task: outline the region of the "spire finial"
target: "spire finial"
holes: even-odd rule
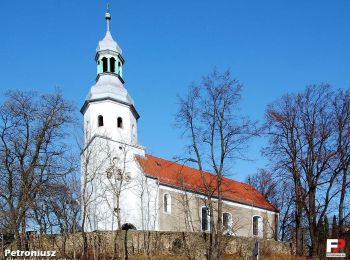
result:
[[[107,23],[107,31],[111,30],[109,29],[110,25],[109,24],[111,19],[110,8],[109,3],[107,3],[107,9],[105,14],[105,18]]]

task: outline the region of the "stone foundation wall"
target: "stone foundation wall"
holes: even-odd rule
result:
[[[124,259],[126,254],[132,259],[138,259],[133,257],[145,255],[146,256],[161,256],[168,255],[180,256],[184,257],[175,259],[206,259],[206,252],[209,239],[209,234],[176,232],[135,231],[131,231],[105,232],[95,232],[87,233],[87,246],[89,255],[87,259],[111,259],[113,255],[120,259]],[[64,257],[70,259],[79,259],[83,251],[83,237],[81,233],[67,236],[62,235],[40,236],[31,236],[29,245],[31,250],[55,250],[60,257]],[[244,237],[224,237],[223,244],[223,248],[226,256],[238,256],[244,259],[248,257],[252,256],[256,239]],[[274,255],[283,256],[291,256],[291,249],[289,243],[282,242],[271,240],[260,240],[260,252],[262,256],[270,256]]]

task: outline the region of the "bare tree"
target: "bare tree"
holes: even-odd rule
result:
[[[291,173],[292,177],[295,196],[295,230],[296,252],[299,256],[303,254],[302,237],[302,214],[303,208],[302,199],[303,201],[301,180],[297,160],[297,138],[296,136],[297,132],[295,128],[297,119],[297,109],[293,103],[292,97],[289,95],[285,95],[279,102],[269,106],[266,113],[267,125],[271,134],[270,141],[270,146],[265,149],[264,153],[271,158],[274,164],[274,169],[275,171]]]
[[[118,149],[114,149],[115,147],[109,142],[105,145],[105,149],[100,153],[103,153],[104,158],[108,158],[109,166],[106,170],[107,180],[107,184],[104,192],[106,196],[105,198],[106,202],[112,210],[113,220],[116,216],[117,227],[115,228],[113,227],[116,231],[114,235],[114,243],[113,259],[117,259],[118,250],[117,247],[117,240],[120,239],[118,230],[122,230],[121,198],[124,192],[133,188],[134,184],[131,182],[132,174],[130,171],[130,165],[135,159],[129,146],[124,143],[120,143]],[[124,246],[124,259],[128,259],[128,255],[127,246]],[[113,199],[114,200],[110,201],[108,194],[112,194]],[[125,234],[125,239],[127,237]]]
[[[293,236],[294,224],[294,194],[292,190],[292,185],[287,177],[279,172],[275,174],[265,169],[260,169],[257,173],[253,175],[247,176],[246,181],[249,184],[255,187],[265,198],[268,201],[277,207],[280,211],[279,216],[279,224],[276,236],[282,241],[291,240]]]
[[[0,168],[0,190],[1,204],[9,215],[10,225],[10,230],[15,236],[18,248],[27,248],[26,231],[28,218],[32,206],[31,201],[36,201],[41,195],[46,185],[52,183],[54,179],[58,178],[65,174],[70,170],[67,164],[61,164],[67,153],[68,148],[64,141],[67,135],[66,126],[72,122],[72,116],[73,106],[62,97],[61,93],[57,92],[53,94],[43,95],[39,95],[34,92],[10,91],[6,95],[7,99],[1,104],[0,111],[0,151],[1,155]]]
[[[202,187],[207,199],[208,207],[211,216],[210,221],[210,227],[211,229],[209,242],[208,259],[220,259],[223,227],[222,210],[222,187],[223,176],[228,174],[228,168],[231,159],[238,158],[242,156],[241,152],[245,147],[248,140],[257,133],[251,121],[246,118],[239,115],[239,103],[241,96],[241,90],[242,86],[237,80],[232,79],[229,70],[221,74],[215,70],[209,76],[203,77],[201,84],[197,85],[193,83],[189,90],[188,94],[184,98],[180,98],[180,103],[179,110],[176,117],[176,125],[186,133],[190,141],[189,149],[190,157],[194,157],[195,162],[202,176]],[[215,178],[208,178],[204,172],[207,169],[215,174]],[[217,210],[214,217],[214,209],[213,198],[215,198],[217,205]]]
[[[83,241],[83,246],[82,259],[89,259],[88,250],[89,248],[87,231],[95,231],[100,220],[96,210],[96,206],[103,198],[103,194],[104,190],[98,190],[100,186],[98,184],[100,180],[101,176],[106,176],[106,167],[109,158],[101,157],[106,145],[106,137],[97,135],[92,132],[89,125],[86,125],[84,134],[82,134],[80,130],[80,136],[84,136],[85,141],[77,140],[78,145],[81,149],[81,187],[79,199],[81,208],[81,233]],[[111,218],[113,214],[111,210]]]
[[[161,207],[158,204],[158,200],[159,196],[157,187],[158,183],[157,181],[148,177],[143,174],[139,174],[141,175],[136,176],[136,180],[134,179],[135,186],[134,190],[138,197],[139,201],[141,224],[141,230],[143,230],[143,251],[145,255],[149,256],[152,250],[151,238],[151,234],[150,230],[155,230],[157,226],[158,213]]]
[[[130,190],[132,187],[130,182],[132,175],[130,171],[130,164],[134,162],[134,156],[133,156],[129,146],[125,144],[120,144],[118,150],[114,149],[111,145],[107,144],[105,148],[103,152],[105,158],[108,158],[109,166],[106,170],[107,179],[106,192],[113,194],[113,201],[114,205],[108,205],[112,208],[117,220],[117,225],[116,229],[121,229],[122,225],[121,220],[122,222],[120,209],[121,199],[122,193],[126,190]],[[107,198],[105,198],[107,203],[110,204],[111,201]]]
[[[339,171],[339,181],[340,191],[338,213],[339,220],[338,227],[340,234],[344,234],[344,223],[346,219],[350,217],[350,211],[344,207],[345,201],[347,197],[347,190],[350,186],[350,120],[350,90],[345,91],[343,90],[338,90],[332,103],[332,109],[334,117],[334,129],[336,137],[336,145],[337,159],[338,163],[336,171]],[[349,205],[350,200],[347,204]]]
[[[339,175],[344,164],[344,156],[340,155],[340,145],[344,140],[336,129],[341,123],[334,127],[336,122],[341,122],[334,116],[337,115],[343,119],[345,112],[335,113],[332,102],[339,102],[328,84],[308,86],[303,93],[286,95],[269,106],[266,113],[267,123],[269,134],[269,145],[265,152],[275,164],[275,169],[289,174],[293,181],[295,201],[295,215],[297,254],[302,255],[302,226],[303,214],[305,213],[310,242],[310,254],[315,257],[319,252],[318,245],[319,227],[329,208],[332,201],[339,194],[339,190],[335,189]]]
[[[258,174],[247,176],[246,181],[249,184],[255,187],[268,201],[276,206],[277,197],[277,181],[271,173],[267,170],[263,169],[259,169],[257,173]]]

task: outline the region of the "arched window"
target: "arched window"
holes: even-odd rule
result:
[[[135,141],[136,138],[136,130],[134,129],[136,129],[134,124],[132,124],[132,136],[135,142],[136,140]]]
[[[205,206],[201,208],[201,230],[204,231],[209,231],[210,229],[210,215],[209,208]]]
[[[110,72],[115,73],[115,61],[116,61],[114,57],[113,57],[111,58],[110,59]]]
[[[257,236],[262,238],[263,236],[263,221],[262,217],[258,216],[253,216],[253,236]]]
[[[118,73],[120,76],[121,68],[121,62],[118,62]]]
[[[121,117],[118,117],[117,122],[117,127],[119,128],[123,128],[123,121]]]
[[[232,228],[232,217],[230,213],[226,212],[224,212],[223,215],[223,225],[224,229],[228,229]]]
[[[100,127],[104,125],[103,118],[102,114],[101,116],[100,114],[98,117],[98,127]]]
[[[108,70],[108,61],[106,57],[104,57],[101,59],[102,61],[103,72],[107,72]]]
[[[171,213],[171,198],[170,194],[166,193],[165,193],[163,197],[163,201],[164,211],[166,213]]]

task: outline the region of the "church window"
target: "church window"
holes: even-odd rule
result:
[[[262,217],[258,216],[254,216],[253,219],[253,234],[254,236],[263,237],[263,221]]]
[[[136,136],[136,133],[135,126],[133,123],[132,128],[132,136],[135,140]]]
[[[205,206],[201,208],[201,230],[204,231],[209,231],[210,227],[210,215],[209,208]]]
[[[122,63],[118,62],[118,73],[120,76],[121,68],[121,64]]]
[[[111,58],[110,59],[110,72],[115,73],[115,61],[116,61],[114,57],[113,57]]]
[[[118,117],[117,122],[117,127],[119,128],[123,128],[123,121],[121,117]]]
[[[89,128],[89,122],[87,119],[85,126],[85,134],[86,138],[88,138],[89,130],[88,132]]]
[[[108,64],[107,63],[108,61],[106,57],[104,57],[100,60],[102,60],[103,72],[107,72],[108,70]]]
[[[100,114],[98,117],[98,127],[100,127],[104,125],[103,118],[102,114],[101,116]]]
[[[235,234],[233,232],[232,221],[232,217],[231,213],[225,212],[224,212],[222,216],[223,222],[223,234],[227,235],[231,235]]]
[[[170,194],[166,193],[165,195],[164,193],[163,200],[164,212],[167,213],[171,213],[171,198]]]
[[[224,212],[223,215],[223,226],[226,230],[230,228],[231,228],[232,224],[232,217],[230,213],[226,212]]]

